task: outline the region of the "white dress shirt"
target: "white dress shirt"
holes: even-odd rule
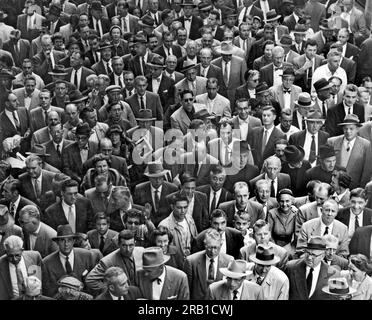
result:
[[[160,84],[162,77],[161,73],[159,77],[154,79],[153,77],[152,80],[152,92],[157,94],[159,89]]]
[[[145,110],[146,108],[146,95],[145,93],[142,97],[144,105]],[[141,106],[141,97],[138,93],[138,101],[140,108]]]
[[[84,163],[88,160],[89,145],[87,143],[87,146],[86,146],[88,149],[81,149],[80,151],[80,155],[82,163]]]
[[[123,73],[122,73],[119,75],[118,75],[114,73],[115,84],[121,87],[125,86],[124,85]]]
[[[153,300],[160,300],[161,295],[164,284],[165,276],[166,271],[164,267],[162,274],[158,277],[161,280],[159,285],[157,280],[156,280],[152,282]]]
[[[306,130],[304,146],[305,156],[304,158],[305,160],[309,160],[310,153],[312,140],[312,134],[308,131]],[[317,157],[318,153],[318,131],[315,135],[314,133],[315,139],[315,154]],[[313,168],[316,164],[316,158],[311,164],[311,165]]]
[[[81,66],[78,70],[74,69],[72,69],[71,75],[70,82],[75,84],[77,88],[78,89],[79,89],[81,84],[82,69]],[[75,73],[77,73],[77,82],[78,82],[76,85],[74,81],[75,77]]]
[[[104,36],[103,35],[103,31],[102,27],[101,20],[97,20],[93,17],[92,16],[93,22],[93,26],[94,30],[96,30],[99,34],[100,37]]]
[[[312,78],[312,85],[311,92],[315,92],[315,90],[313,84],[317,81],[322,78],[324,78],[327,80],[333,76],[337,76],[337,77],[341,78],[342,82],[340,89],[340,93],[344,91],[347,84],[347,75],[345,71],[342,67],[337,68],[335,72],[332,75],[332,73],[329,69],[328,64],[326,64],[320,66],[314,70]]]
[[[355,220],[358,219],[359,225],[361,228],[363,225],[363,211],[359,214],[357,215],[356,216],[350,208],[350,216],[348,229],[349,237],[350,238],[352,237],[355,231]]]
[[[214,273],[213,278],[216,279],[218,263],[218,256],[213,259],[214,260],[213,264],[214,268]],[[209,255],[205,255],[206,257],[206,271],[207,279],[208,279],[209,272],[210,260],[212,259],[207,256]]]
[[[223,234],[221,236],[221,246],[220,253],[224,253],[226,254],[227,247],[226,246],[226,235],[224,231]]]
[[[207,76],[210,66],[206,67],[208,68],[203,68],[201,65],[200,70],[200,76],[207,77]]]
[[[345,104],[345,102],[343,102],[344,110],[346,115],[349,114],[349,108],[350,110],[350,114],[351,114],[355,113],[352,111],[354,111],[353,106],[350,107]]]
[[[277,194],[278,188],[278,179],[277,176],[274,180],[274,187],[275,195]],[[271,183],[272,179],[269,178],[267,174],[267,172],[264,177],[264,179],[268,181],[270,184],[270,189],[271,187]]]
[[[220,197],[221,196],[222,188],[220,190],[216,191],[214,191],[210,186],[210,194],[209,203],[209,207],[210,209],[213,201],[214,196],[214,192],[216,192],[216,200],[215,204],[217,209],[217,205]]]
[[[321,264],[320,262],[314,269],[313,267],[313,272],[312,283],[310,292],[309,297],[311,297],[313,295],[316,288],[317,283],[319,276]],[[310,267],[306,266],[306,279],[310,271]]]
[[[40,222],[39,225],[37,229],[33,234],[29,234],[30,246],[30,250],[33,250],[34,249],[37,238],[38,233],[40,232],[41,224]]]
[[[18,297],[19,295],[18,284],[17,280],[16,265],[13,264],[9,262],[9,269],[10,277],[12,288],[13,295],[14,297]],[[20,262],[19,261],[19,266],[23,276],[23,278],[25,281],[28,276],[27,270],[23,256],[22,255]]]
[[[69,213],[70,207],[71,207],[73,216],[73,221],[74,219],[75,223],[76,224],[76,209],[75,204],[71,205],[73,206],[70,206],[63,201],[65,200],[62,200],[62,208],[63,210],[67,221],[70,223],[69,218]],[[75,228],[76,230],[76,225],[74,225],[70,225],[74,232]]]
[[[283,69],[282,69],[275,70],[275,64],[273,67],[273,86],[277,86],[282,85],[282,81]],[[281,66],[282,68],[284,67],[282,66]]]
[[[225,161],[226,145],[222,140],[221,143],[221,156],[220,161],[223,165],[227,165],[229,163],[225,163]],[[232,141],[227,145],[227,149],[229,154],[228,156],[230,161],[231,161],[231,158],[233,145],[236,139],[232,139]]]
[[[256,96],[255,89],[248,89],[248,91],[250,98],[256,98]]]
[[[184,27],[187,31],[187,36],[189,39],[191,25],[192,19],[191,21],[187,20],[186,21],[186,16],[184,22]],[[190,17],[191,19],[193,18],[191,17]]]
[[[264,129],[263,136],[266,130],[267,132],[267,139],[265,143],[265,147],[266,145],[269,140],[273,130],[274,130],[275,126],[273,125],[272,124],[271,128],[267,129],[263,127]]]
[[[71,266],[72,271],[73,270],[74,264],[74,251],[72,250],[68,256],[68,260]],[[60,262],[61,262],[64,269],[66,270],[65,268],[66,260],[66,256],[64,255],[60,252],[59,253]]]
[[[30,16],[31,15],[27,15],[27,30],[35,29],[36,19],[36,15],[35,13]]]
[[[328,228],[328,234],[332,234],[334,224],[333,222],[328,226],[325,225],[321,219],[321,236],[323,236],[327,226]]]
[[[155,189],[151,184],[150,189],[151,187],[151,193],[152,199],[154,206],[155,209],[155,191],[158,190],[158,194],[159,200],[160,201],[161,194],[162,190],[162,185],[157,189]]]
[[[247,139],[248,132],[249,116],[248,116],[246,120],[241,120],[243,119],[238,118],[239,121],[240,137],[241,140],[244,141]]]
[[[237,289],[236,300],[240,300],[242,291],[243,284],[241,284],[241,286]],[[232,301],[234,297],[234,292],[230,290],[230,295]]]

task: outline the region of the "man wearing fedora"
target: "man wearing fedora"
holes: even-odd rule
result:
[[[104,74],[110,76],[113,71],[112,68],[112,49],[113,45],[107,40],[100,42],[100,44],[98,50],[100,53],[100,60],[94,64],[92,65],[91,70],[93,70],[97,75]]]
[[[303,92],[301,88],[293,84],[295,79],[295,70],[291,67],[287,67],[283,69],[282,80],[282,84],[275,85],[270,88],[270,92],[274,100],[279,102],[282,110],[288,108],[294,110],[295,105],[295,101],[297,101],[300,93]]]
[[[177,187],[173,184],[165,181],[166,170],[165,172],[161,163],[153,162],[149,162],[147,166],[147,170],[143,173],[149,178],[149,181],[141,183],[135,186],[133,197],[134,203],[141,205],[150,204],[152,208],[151,220],[156,226],[171,213],[171,209],[170,209],[166,199],[168,195],[177,191]]]
[[[186,258],[183,270],[184,270],[188,277],[188,281],[190,290],[190,298],[193,300],[202,300],[205,298],[209,285],[214,282],[222,280],[223,276],[219,269],[226,267],[233,258],[233,257],[224,253],[220,252],[222,241],[220,233],[216,230],[211,228],[206,231],[204,239],[205,250],[192,254]]]
[[[184,14],[176,20],[181,22],[183,27],[186,29],[188,39],[195,40],[199,38],[200,38],[200,29],[203,25],[203,20],[198,16],[193,15],[194,8],[198,6],[192,1],[190,0],[184,0],[182,4],[181,4],[183,11]]]
[[[352,179],[351,188],[360,187],[364,188],[367,182],[370,181],[372,170],[370,165],[372,154],[370,142],[362,137],[358,136],[358,130],[361,125],[358,115],[353,114],[347,114],[344,119],[345,120],[337,125],[342,128],[345,134],[334,137],[328,138],[328,144],[334,147],[336,154],[336,164],[347,169],[346,171]]]
[[[247,269],[248,265],[246,261],[242,260],[232,260],[227,267],[220,268],[220,272],[227,278],[213,283],[209,286],[207,295],[206,296],[206,300],[262,300],[262,291],[261,287],[257,284],[253,282],[247,280],[247,276],[250,276],[253,272]]]
[[[142,256],[142,269],[138,271],[139,285],[138,285],[142,295],[145,299],[152,300],[190,300],[189,286],[186,274],[182,271],[164,264],[171,258],[168,256],[164,256],[161,248],[157,247],[149,247],[144,250]]]
[[[0,259],[0,300],[9,300],[22,297],[25,293],[26,287],[26,282],[25,282],[29,275],[33,275],[41,279],[41,268],[43,264],[40,254],[35,251],[27,251],[23,249],[23,241],[20,236],[10,235],[4,242],[5,254],[2,255]]]
[[[299,94],[297,103],[295,101],[295,106],[293,114],[293,125],[299,129],[300,130],[306,130],[306,119],[310,113],[314,111],[310,94],[306,92],[303,92]]]
[[[289,280],[285,273],[276,267],[275,266],[281,259],[275,255],[273,247],[260,244],[257,247],[255,254],[250,255],[249,260],[253,262],[249,263],[248,264],[247,270],[253,272],[251,276],[248,277],[249,280],[256,283],[261,286],[262,293],[261,294],[263,300],[288,300],[289,292]]]
[[[324,262],[325,251],[326,249],[326,244],[322,237],[318,236],[314,236],[309,238],[305,244],[305,255],[299,259],[289,261],[286,266],[285,271],[290,283],[289,292],[289,300],[330,300],[329,296],[322,292],[322,288],[327,284],[329,278],[338,275],[338,270]]]
[[[102,38],[104,34],[108,32],[110,27],[110,21],[106,18],[103,15],[103,10],[104,6],[102,6],[100,1],[92,1],[90,8],[90,12],[91,18],[89,24],[90,29],[92,29],[96,31],[101,38]]]
[[[89,250],[73,247],[76,235],[72,230],[70,225],[66,225],[59,225],[57,229],[57,236],[51,239],[56,242],[58,246],[58,251],[51,253],[43,259],[42,271],[43,293],[47,296],[52,297],[58,292],[57,281],[64,275],[73,275],[82,282],[93,266],[93,261],[92,256]]]
[[[86,78],[90,75],[95,73],[92,70],[85,67],[83,65],[85,58],[85,57],[84,53],[80,52],[73,52],[70,57],[70,68],[66,69],[67,73],[66,80],[70,81],[69,82],[74,84],[79,91],[83,91],[87,89],[87,87]]]
[[[7,238],[13,235],[17,236],[23,239],[24,235],[23,236],[22,228],[17,225],[15,225],[15,220],[14,218],[10,213],[7,207],[6,206],[1,204],[0,207],[0,236],[1,234],[0,243],[0,256],[4,254],[6,252],[6,248],[4,247],[4,243]]]

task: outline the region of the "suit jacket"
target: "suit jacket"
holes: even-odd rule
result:
[[[224,188],[222,188],[221,191],[221,193],[217,203],[216,204],[216,208],[222,203],[233,200],[233,196],[232,195],[229,191]],[[210,212],[210,206],[211,192],[211,188],[210,184],[205,184],[207,185],[203,185],[196,188],[196,192],[197,191],[204,193],[207,196],[208,212]]]
[[[185,78],[175,84],[175,102],[177,103],[181,101],[179,94],[181,92],[184,90],[190,90],[187,79]],[[194,96],[195,96],[206,93],[206,87],[207,79],[203,77],[196,76],[196,92],[194,92]]]
[[[212,283],[209,287],[205,300],[232,300],[231,293],[227,284],[227,280],[225,279]],[[240,300],[262,300],[262,294],[261,287],[257,284],[248,280],[244,280],[242,284],[242,289],[241,293]]]
[[[138,22],[139,18],[129,13],[128,13],[126,17],[129,21],[129,30],[126,31],[131,33],[136,34],[140,29]],[[109,16],[110,22],[112,18],[114,15],[116,17],[114,9],[115,5],[116,4],[112,3],[106,6],[107,12]],[[120,16],[116,16],[120,19],[120,23],[119,26],[122,27],[121,21],[121,17]]]
[[[181,130],[184,135],[186,135],[188,129],[191,123],[191,120],[186,113],[183,107],[181,106],[171,114],[170,118],[171,128]],[[198,107],[193,106],[195,107],[195,112],[199,111]]]
[[[37,13],[35,13],[35,20],[34,28],[27,30],[27,14],[22,14],[18,16],[17,21],[17,27],[21,32],[22,38],[26,39],[31,42],[31,41],[39,36],[39,30],[41,29],[42,23],[42,22],[46,20],[46,18],[41,15]]]
[[[40,222],[40,229],[37,235],[36,241],[34,246],[33,251],[38,251],[40,254],[42,258],[43,258],[52,253],[58,250],[58,246],[56,242],[52,240],[53,238],[57,236],[57,232],[54,229],[42,222]],[[24,246],[25,250],[30,250],[29,243],[29,235],[24,229]]]
[[[152,209],[152,213],[151,220],[156,226],[171,213],[171,209],[166,198],[170,194],[175,193],[178,189],[174,184],[164,181],[162,184],[162,191],[159,196],[160,200],[159,205],[159,210],[157,213],[152,199],[151,189],[151,185],[149,181],[142,183],[136,185],[134,191],[133,198],[133,202],[143,206],[147,203],[151,204]]]
[[[20,198],[18,206],[15,213],[14,219],[14,223],[17,225],[19,225],[18,219],[19,217],[19,213],[22,208],[27,205],[32,205],[37,206],[35,203],[24,197],[20,196]],[[7,206],[9,211],[10,211],[10,204],[12,203],[4,198],[0,200],[0,204]],[[1,184],[0,189],[2,189],[2,185]]]
[[[253,227],[254,223],[258,220],[261,219],[265,219],[265,216],[263,211],[263,207],[260,203],[252,201],[253,200],[248,200],[246,210],[250,215],[251,216],[250,223],[250,227]],[[218,208],[222,210],[226,213],[227,217],[227,224],[229,227],[233,227],[234,213],[235,215],[236,209],[236,203],[235,199],[230,201],[226,202],[219,205]]]
[[[293,59],[293,65],[296,71],[295,81],[294,83],[305,91],[309,92],[311,88],[311,83],[309,87],[308,81],[307,72],[301,73],[298,72],[298,68],[299,69],[305,64],[306,60],[306,56],[307,55],[303,54]],[[323,57],[319,55],[315,55],[314,66],[314,70],[319,67],[322,63],[323,59]]]
[[[65,151],[62,155],[63,171],[65,173],[71,177],[80,181],[83,173],[83,164],[81,159],[80,152],[77,142],[75,142],[66,147]],[[88,142],[89,146],[88,155],[88,159],[97,153],[98,149],[98,145],[92,142]]]
[[[86,90],[87,89],[87,85],[86,78],[90,75],[94,74],[95,73],[91,70],[83,66],[82,69],[80,81],[80,85],[78,89],[82,92]],[[72,66],[65,71],[68,73],[66,77],[66,79],[69,83],[70,82],[71,76],[73,70]]]
[[[336,219],[344,224],[348,227],[349,227],[350,218],[350,214],[351,214],[350,208],[344,208],[339,210],[337,215],[336,218]],[[363,213],[363,227],[366,226],[371,225],[372,223],[372,210],[368,208],[364,208]]]
[[[323,39],[322,36],[322,32],[321,30],[316,32],[315,33],[312,38],[312,39],[316,41],[318,45],[317,50],[317,54],[324,54],[325,48],[326,48],[326,44]]]
[[[247,163],[247,164],[244,168],[240,170],[235,174],[227,175],[224,185],[225,188],[232,193],[234,192],[233,189],[234,184],[239,181],[249,181],[259,175],[259,170],[257,166]]]
[[[46,192],[52,189],[52,181],[55,175],[55,174],[45,170],[42,170],[41,196],[38,199],[35,193],[31,178],[28,174],[27,172],[20,175],[19,178],[20,181],[22,186],[20,192],[23,196],[40,206],[43,201],[44,201]],[[42,210],[46,208],[41,208]]]
[[[5,254],[0,259],[0,300],[10,300],[14,298],[13,294],[10,274],[9,269],[9,263]],[[36,265],[36,269],[41,269],[42,265],[42,259],[39,252],[33,251],[23,251],[22,254],[26,267],[28,275],[36,275],[41,281],[41,270],[36,272],[36,274],[34,274]]]
[[[204,249],[203,251],[195,253],[189,256],[185,259],[184,268],[184,272],[187,274],[190,291],[190,300],[202,300],[205,298],[208,288],[208,272],[206,269],[206,254]],[[226,268],[230,262],[234,259],[232,256],[222,253],[218,254],[218,265],[213,267],[217,268],[216,278],[215,278],[214,282],[222,280],[224,275],[220,272],[220,268]]]
[[[36,107],[30,111],[30,117],[32,130],[35,131],[47,126],[47,120],[44,120],[43,110],[42,107]],[[56,111],[59,115],[61,119],[62,124],[63,122],[64,110],[61,108],[53,106],[51,106],[51,111]]]
[[[343,101],[337,105],[328,109],[328,111],[325,123],[325,130],[329,133],[331,137],[336,136],[342,135],[343,133],[342,127],[337,124],[342,123],[346,115],[345,113]],[[358,116],[361,123],[365,122],[364,115],[364,110],[363,106],[357,103],[355,103],[353,107],[353,113],[357,115]]]
[[[266,82],[270,88],[271,86],[272,88],[274,79],[273,80],[274,72],[274,65],[275,64],[271,63],[262,68],[260,71],[260,81],[262,82]],[[283,68],[292,66],[292,64],[285,62],[283,62]]]
[[[285,272],[289,280],[290,285],[289,290],[289,300],[332,300],[332,297],[322,291],[322,288],[328,285],[328,279],[332,276],[337,274],[337,270],[330,266],[329,266],[324,262],[322,260],[319,275],[315,290],[313,294],[309,299],[307,292],[306,277],[306,265],[304,259],[296,259],[288,262],[286,267]]]
[[[261,120],[253,116],[249,116],[248,121],[248,130],[247,139],[250,135],[250,132],[252,132],[253,128],[260,127],[258,128],[262,127],[262,123]],[[234,116],[231,121],[233,129],[240,129],[239,118],[238,116]],[[240,133],[239,131],[239,136],[236,136],[234,130],[233,134],[235,138],[241,139]]]
[[[92,188],[85,190],[84,194],[84,198],[85,197],[91,201],[93,211],[93,215],[94,215],[99,212],[106,212],[109,203],[108,201],[105,203],[102,198],[102,195],[96,191],[96,187],[92,187]]]
[[[58,251],[54,252],[47,256],[43,259],[42,272],[42,286],[43,294],[49,297],[53,297],[57,293],[58,289],[57,284],[58,280],[66,273],[65,269],[61,262],[58,249]],[[78,279],[83,282],[86,275],[93,267],[93,261],[92,256],[89,250],[84,249],[80,248],[74,248],[73,251],[74,257],[73,272]]]
[[[275,127],[274,128],[269,137],[265,146],[263,153],[261,153],[262,147],[262,142],[264,131],[263,127],[252,128],[248,137],[248,142],[251,147],[252,153],[254,159],[255,165],[261,168],[264,160],[270,156],[274,154],[275,141],[280,138],[282,139],[286,139],[286,135],[282,133],[282,131]]]
[[[148,91],[147,90],[145,94],[146,96],[146,103],[145,108],[148,108],[152,110],[152,116],[158,120],[163,120],[163,107],[161,103],[159,95],[153,93]],[[136,93],[130,97],[126,99],[126,101],[130,106],[136,118],[139,117],[140,104],[139,103],[138,98],[138,94]]]
[[[289,188],[291,187],[291,183],[290,176],[287,174],[283,173],[279,173],[277,177],[278,179],[278,184],[277,191],[278,191],[285,188]],[[255,187],[257,181],[265,178],[265,173],[259,175],[253,179],[249,181],[249,184],[250,192],[253,194]]]
[[[296,23],[297,23],[295,18],[293,14],[286,16],[283,21],[283,25],[287,26],[290,32],[293,30],[294,30]]]
[[[77,199],[75,204],[76,220],[75,227],[77,232],[85,233],[92,228],[93,228],[92,223],[93,211],[91,203],[88,199],[82,197]],[[45,214],[43,216],[41,220],[56,230],[59,225],[69,224],[62,207],[62,202],[58,203],[54,203],[45,210]]]
[[[143,297],[142,296],[141,293],[138,287],[133,286],[129,286],[128,289],[128,293],[122,297],[124,297],[124,300],[136,300]],[[101,294],[96,297],[95,300],[113,300],[109,291],[107,290]]]
[[[109,229],[106,235],[106,236],[102,253],[105,256],[114,251],[118,248],[117,240],[118,232],[117,232],[113,230]],[[97,230],[95,229],[88,231],[87,235],[89,242],[92,248],[99,249],[100,245],[100,236]]]
[[[301,228],[297,241],[297,249],[300,250],[306,248],[308,239],[314,236],[323,236],[320,234],[321,226],[321,217],[315,218],[304,223]],[[335,253],[346,258],[349,254],[348,241],[349,243],[348,232],[348,227],[339,221],[334,219],[333,224],[332,234],[338,238],[338,249]]]
[[[107,72],[105,67],[101,59],[100,61],[92,65],[91,69],[98,75],[101,74],[110,75]],[[71,77],[71,72],[70,75]]]
[[[164,49],[163,45],[160,45],[154,49],[153,52],[154,53],[159,55],[163,57],[164,59],[164,61],[167,57],[167,55]],[[172,45],[171,50],[172,48],[173,55],[175,55],[178,59],[182,57],[182,52],[180,46],[176,45]]]
[[[205,76],[207,79],[212,77],[217,78],[219,84],[223,83],[222,72],[221,68],[218,67],[218,66],[211,64],[210,65],[207,73]],[[197,76],[201,76],[201,64],[197,64],[196,69],[196,74]],[[177,81],[176,82],[177,84]],[[220,93],[221,95],[221,92]]]
[[[311,16],[311,27],[314,31],[315,32],[319,30],[320,21],[324,18],[326,17],[326,9],[324,4],[315,1],[306,3],[305,8],[305,14]]]
[[[273,99],[279,102],[281,108],[283,109],[285,108],[283,87],[282,85],[278,85],[270,88],[270,90]],[[302,88],[295,85],[291,85],[290,102],[290,106],[291,110],[294,110],[295,105],[295,101],[299,100],[298,99],[299,94],[302,92]]]
[[[174,82],[175,84],[179,82],[180,81],[186,77],[181,73],[177,71],[174,71]],[[163,71],[163,75],[166,75],[165,72],[166,71]]]
[[[171,105],[175,103],[175,82],[172,78],[168,77],[163,74],[159,85],[158,92],[156,93],[160,98],[161,105],[163,108],[163,110],[165,110]],[[152,80],[150,77],[148,80],[148,85],[147,89],[149,92],[153,92],[152,84]]]
[[[110,26],[110,20],[106,18],[102,17],[101,19],[101,23],[103,35],[108,32],[109,32]],[[94,30],[93,20],[91,17],[89,24],[90,29],[92,29]],[[97,32],[100,37],[98,30]],[[98,26],[97,27],[98,29]]]
[[[34,72],[37,74],[44,80],[45,84],[48,84],[52,82],[52,76],[47,73],[52,71],[52,67],[51,66],[48,62],[43,52],[39,52],[32,57],[32,63],[34,67]],[[66,55],[62,52],[52,50],[52,52],[54,59],[55,63],[58,64],[65,56]]]
[[[298,207],[300,209],[299,210],[296,216],[296,223],[295,230],[296,238],[298,237],[302,226],[305,222],[319,217],[317,206],[317,204],[314,200],[313,202],[309,202],[302,205]]]
[[[52,140],[49,141],[43,144],[44,145],[46,149],[46,153],[51,155],[45,159],[47,163],[60,170],[61,172],[63,169],[62,157],[58,156],[56,149]],[[64,153],[66,148],[73,143],[74,143],[74,141],[63,139],[62,149],[60,151],[62,155]]]
[[[365,255],[369,260],[371,256],[370,251],[370,247],[372,230],[372,226],[370,225],[368,226],[362,227],[357,229],[354,233],[350,241],[349,247],[350,253],[351,254],[356,254],[360,253],[364,255]]]
[[[249,55],[249,53],[256,38],[252,37],[248,37],[247,40],[247,45],[246,49],[244,53],[245,53],[245,59],[247,59]],[[233,45],[234,45],[242,49],[244,49],[240,47],[240,36],[236,36],[233,41]]]
[[[193,15],[192,17],[189,34],[188,35],[189,39],[194,40],[195,40],[201,37],[200,31],[199,30],[203,25],[203,21],[200,17],[196,16]],[[183,16],[179,17],[181,18],[176,19],[176,20],[181,22],[183,27],[184,27],[184,21],[185,17]]]
[[[40,103],[39,94],[40,92],[36,87],[33,93],[32,92],[31,100],[29,108],[29,111],[33,111],[32,110],[40,105]],[[22,84],[22,87],[18,88],[13,90],[13,93],[17,96],[20,106],[25,106],[25,104],[24,102],[26,97],[26,93],[24,88]],[[32,116],[31,118],[31,126],[32,124]]]
[[[138,55],[136,55],[128,61],[128,69],[132,71],[133,72],[135,77],[139,75],[149,76],[149,70],[145,62],[143,66],[144,70],[143,69],[144,73],[143,75],[141,71],[140,59]],[[154,55],[152,52],[148,52],[148,54],[147,61],[151,61],[151,60]]]
[[[356,62],[358,61],[358,58],[360,50],[358,47],[349,42],[347,42],[346,46],[345,57],[351,59]]]
[[[369,141],[365,139],[357,136],[355,142],[351,151],[350,157],[346,167],[346,172],[351,176],[352,180],[350,187],[352,189],[359,186],[363,188],[365,187],[366,183],[370,181],[372,173],[372,169],[370,165],[372,160],[372,156],[371,145]],[[340,166],[341,156],[341,152],[343,140],[344,136],[332,137],[328,139],[328,144],[334,147],[336,155],[336,164]]]
[[[230,101],[226,98],[219,94],[218,93],[214,101],[213,108],[210,113],[214,113],[216,116],[221,117],[226,117],[230,118],[231,114]],[[195,98],[196,103],[199,103],[207,106],[208,97],[208,93],[204,93],[204,94],[197,95]]]
[[[15,65],[16,66],[21,68],[24,59],[29,58],[30,48],[30,44],[29,40],[24,39],[20,39],[19,42],[19,50],[17,54],[13,43],[9,40],[3,43],[3,50],[10,52],[13,58]]]
[[[160,300],[189,300],[190,298],[189,287],[186,274],[182,271],[177,269],[170,266],[164,266],[166,275],[165,273],[164,284],[160,296]],[[143,297],[148,300],[152,300],[153,298],[152,282],[149,278],[145,276],[145,270],[138,271],[139,284],[139,288]]]

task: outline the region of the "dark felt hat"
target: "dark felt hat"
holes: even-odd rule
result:
[[[304,159],[305,153],[304,149],[302,147],[293,145],[288,145],[284,150],[284,155],[287,162],[292,163],[296,163],[301,161]]]
[[[81,135],[90,136],[91,134],[91,128],[90,128],[88,123],[79,123],[76,128],[75,134],[76,136]]]

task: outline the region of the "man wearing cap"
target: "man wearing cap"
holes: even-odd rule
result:
[[[57,282],[58,290],[54,297],[55,300],[93,300],[93,296],[87,293],[82,292],[84,285],[82,281],[81,281],[73,275],[63,275]]]
[[[299,94],[297,102],[295,102],[295,110],[293,114],[293,125],[299,129],[300,130],[306,130],[306,120],[309,114],[313,111],[314,111],[310,94],[306,92],[303,92]]]
[[[262,294],[262,290],[258,284],[252,282],[247,280],[247,276],[250,276],[253,272],[247,270],[248,265],[246,261],[242,260],[232,260],[227,267],[221,268],[218,270],[227,278],[213,283],[208,287],[208,292],[205,299],[208,300],[260,300],[263,298]]]
[[[273,247],[261,244],[257,245],[256,253],[249,256],[250,263],[247,264],[247,270],[254,272],[248,277],[248,280],[256,283],[261,286],[263,300],[288,300],[289,292],[289,280],[283,271],[274,266],[276,264],[281,260],[275,253]]]
[[[336,164],[347,169],[346,171],[352,179],[351,189],[360,186],[364,188],[366,184],[371,178],[372,171],[370,164],[372,157],[370,142],[362,137],[358,136],[358,130],[361,125],[358,116],[354,114],[347,114],[345,117],[343,122],[338,124],[344,130],[344,135],[328,138],[328,144],[332,145],[338,152],[336,159]],[[347,90],[344,95],[348,94]]]
[[[34,251],[23,251],[23,241],[20,236],[12,235],[5,240],[3,245],[5,249],[5,252],[0,259],[0,269],[1,273],[0,282],[0,300],[9,300],[22,297],[25,293],[26,289],[26,280],[29,275],[34,275],[41,279],[41,272],[40,268],[42,265],[42,260],[40,254]]]
[[[321,236],[314,236],[309,238],[307,242],[305,242],[305,254],[302,258],[289,261],[286,266],[285,271],[290,283],[289,292],[289,300],[330,300],[329,296],[322,292],[321,288],[327,284],[329,278],[338,274],[338,271],[324,262],[326,246],[325,242]]]
[[[57,229],[57,236],[51,239],[56,242],[59,248],[59,250],[50,254],[43,259],[42,271],[43,287],[43,293],[47,296],[52,297],[58,292],[58,280],[64,275],[74,275],[78,280],[83,281],[85,277],[93,267],[92,255],[87,249],[75,248],[73,246],[76,236],[69,225],[59,225]]]
[[[151,204],[152,208],[151,221],[156,225],[170,214],[170,209],[166,200],[166,196],[172,193],[177,191],[177,187],[171,183],[164,180],[166,173],[161,163],[151,162],[147,165],[147,169],[144,174],[149,178],[149,182],[144,182],[135,186],[133,198],[134,203],[141,205],[145,205],[147,203]]]
[[[15,225],[15,221],[13,216],[10,213],[7,207],[6,206],[1,204],[0,207],[0,237],[1,235],[0,242],[0,256],[4,254],[6,250],[6,248],[4,248],[4,241],[10,236],[15,235],[22,238],[23,240],[23,233],[21,228],[17,225]]]

